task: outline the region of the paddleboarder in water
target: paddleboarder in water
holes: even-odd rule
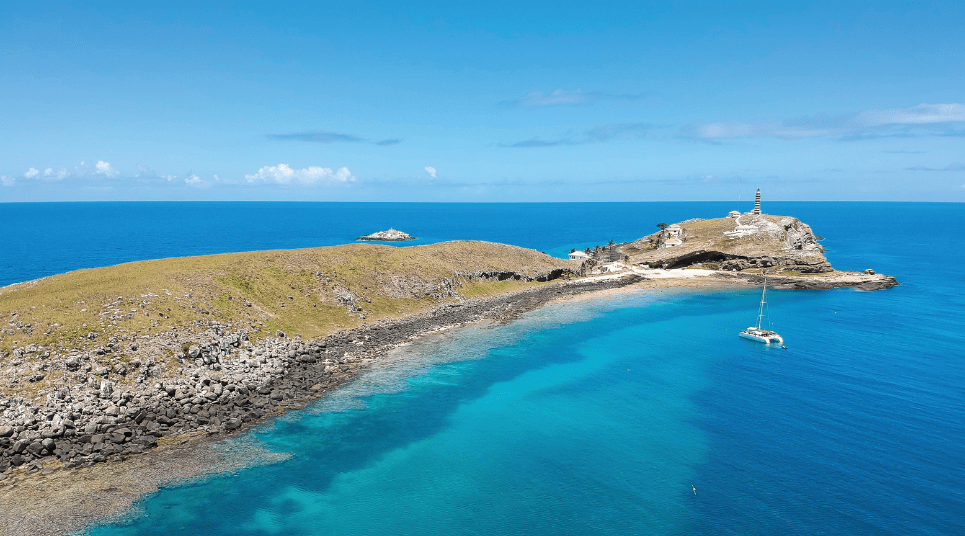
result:
[[[695,486],[692,485],[694,495],[696,495],[696,490]]]

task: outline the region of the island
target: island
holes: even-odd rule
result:
[[[184,472],[199,471],[198,464],[170,462],[163,474],[148,478],[136,472],[160,466],[165,456],[191,442],[212,440],[239,432],[290,409],[298,409],[352,379],[361,368],[375,366],[389,349],[423,334],[486,319],[506,321],[544,304],[591,292],[626,288],[759,286],[766,276],[769,286],[792,289],[860,288],[873,291],[897,285],[896,278],[868,271],[850,272],[832,268],[811,228],[796,218],[766,215],[757,211],[659,226],[659,231],[632,242],[600,246],[559,259],[531,249],[487,242],[459,241],[409,247],[363,244],[280,251],[265,251],[143,261],[66,273],[0,288],[0,498],[11,517],[75,529],[79,519],[109,515],[130,504],[133,495]],[[68,484],[83,478],[122,492],[112,501],[94,501]],[[36,508],[35,494],[52,492],[38,477],[58,474],[64,496]],[[57,511],[66,518],[50,521]]]
[[[417,240],[407,233],[390,228],[389,230],[372,233],[368,235],[362,236],[356,239],[358,241],[402,241]]]

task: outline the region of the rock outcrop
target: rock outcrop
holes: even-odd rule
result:
[[[390,228],[389,230],[377,232],[357,238],[358,241],[402,241],[415,240],[416,238],[407,233]]]
[[[796,218],[747,213],[737,218],[726,218],[685,221],[670,227],[680,228],[678,241],[668,241],[668,232],[663,230],[628,244],[621,245],[620,250],[629,257],[629,263],[667,269],[696,266],[723,271],[740,271],[750,269],[773,268],[800,273],[826,273],[834,270],[823,255],[823,249],[809,226]]]

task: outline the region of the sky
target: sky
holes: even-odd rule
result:
[[[553,2],[265,3],[0,2],[0,202],[115,200],[500,201],[618,201],[749,200],[760,187],[765,200],[965,201],[965,2]]]

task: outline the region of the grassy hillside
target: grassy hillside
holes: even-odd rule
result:
[[[452,242],[403,248],[370,244],[360,244],[309,249],[253,252],[135,262],[53,276],[0,289],[0,364],[7,366],[14,357],[12,349],[33,346],[34,355],[53,354],[113,345],[114,355],[128,353],[135,341],[160,332],[201,330],[214,320],[233,329],[248,329],[254,339],[283,331],[290,337],[311,338],[382,319],[420,312],[446,301],[489,295],[540,282],[466,276],[478,272],[511,272],[533,278],[560,269],[578,269],[579,263],[553,258],[533,250],[485,242]]]

